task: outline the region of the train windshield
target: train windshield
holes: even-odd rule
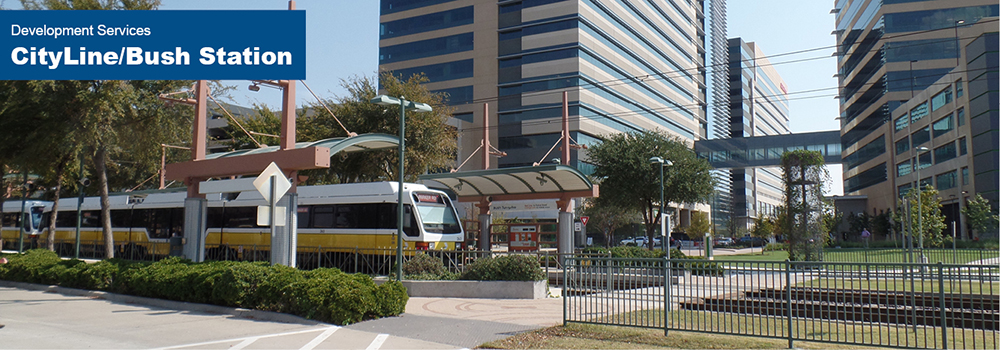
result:
[[[32,207],[30,211],[31,223],[31,228],[25,228],[29,230],[37,229],[41,224],[44,212],[44,207]]]
[[[419,192],[413,194],[413,198],[422,221],[423,225],[425,231],[431,233],[462,233],[461,226],[449,199],[444,195],[436,193]]]

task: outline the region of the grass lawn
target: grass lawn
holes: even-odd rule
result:
[[[557,326],[520,334],[498,341],[482,344],[477,348],[492,349],[787,349],[787,340],[740,336],[721,335],[693,332],[671,331],[669,337],[663,337],[663,330],[642,328],[580,324],[572,323],[564,327]],[[858,349],[863,347],[838,344],[806,342],[794,342],[795,348],[810,349]]]
[[[824,249],[824,261],[828,262],[873,263],[906,263],[909,255],[903,250],[873,249],[868,251],[856,249],[833,249]],[[966,264],[973,261],[1000,257],[1000,251],[960,250],[954,253],[950,250],[934,249],[926,249],[925,255],[930,263],[942,262],[946,264]],[[788,259],[788,253],[784,251],[767,251],[762,254],[758,253],[735,255],[716,255],[715,260],[752,261],[783,261]],[[914,255],[918,260],[920,255],[914,251]]]
[[[830,288],[845,289],[889,291],[912,291],[929,293],[934,292],[939,292],[939,281],[916,281],[912,283],[908,280],[898,279],[873,279],[869,280],[863,279],[830,279],[820,278],[796,284],[797,286],[804,287]],[[988,283],[968,281],[957,281],[945,280],[944,285],[944,293],[996,295],[1000,293],[1000,283],[996,282]]]
[[[483,344],[478,348],[517,349],[674,349],[782,349],[788,346],[787,339],[749,336],[737,334],[768,334],[777,338],[785,334],[787,325],[783,317],[766,317],[755,315],[720,313],[687,310],[671,312],[671,323],[676,328],[694,329],[704,331],[717,331],[734,335],[671,330],[669,336],[664,337],[662,329],[571,323],[566,326],[557,326],[520,334],[501,340]],[[822,341],[814,342],[795,340],[794,347],[805,349],[846,349],[877,348],[879,344],[901,347],[926,347],[941,348],[940,329],[931,327],[920,327],[915,330],[904,325],[842,322],[813,319],[796,319],[793,325],[796,337]],[[981,330],[949,329],[949,348],[962,348],[995,349],[998,345],[995,332]],[[621,314],[602,319],[591,320],[597,323],[612,323],[629,320],[655,327],[661,324],[662,312],[658,310],[648,310]]]

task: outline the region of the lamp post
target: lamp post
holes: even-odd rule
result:
[[[922,225],[922,195],[923,189],[921,185],[920,169],[922,163],[920,158],[922,153],[930,152],[930,149],[926,147],[916,147],[915,150],[917,155],[916,160],[917,165],[916,170],[916,183],[918,190],[917,196],[918,212],[918,229],[919,235],[918,240],[920,253],[921,263],[926,263],[927,261],[923,248],[924,233]]]
[[[669,160],[665,160],[660,157],[653,157],[649,159],[651,164],[657,164],[659,169],[660,208],[661,233],[661,248],[667,252],[667,257],[669,260],[669,238],[667,235],[665,223],[663,216],[664,216],[664,177],[663,168],[666,166],[671,166],[672,162]]]
[[[379,105],[386,106],[400,105],[399,143],[398,150],[399,155],[398,174],[397,232],[396,267],[396,277],[397,281],[401,281],[402,277],[402,241],[404,217],[403,195],[404,177],[405,131],[405,111],[408,109],[420,112],[428,112],[432,111],[432,107],[426,104],[407,101],[403,95],[398,98],[385,95],[378,95],[369,102]]]
[[[671,299],[672,269],[670,259],[669,237],[666,236],[666,223],[664,219],[664,181],[663,168],[673,163],[669,160],[665,160],[660,157],[651,157],[649,160],[651,164],[656,164],[659,169],[660,208],[661,234],[661,247],[665,252],[665,261],[664,265],[665,271],[664,296],[665,304],[665,309],[663,323],[667,325],[671,304],[670,297]],[[668,327],[664,327],[664,336],[668,335]],[[649,242],[650,246],[653,243]]]

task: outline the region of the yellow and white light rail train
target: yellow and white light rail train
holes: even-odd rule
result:
[[[398,183],[393,182],[368,183],[298,187],[297,225],[299,250],[328,252],[352,249],[387,249],[396,247]],[[170,237],[183,236],[183,209],[186,192],[181,190],[113,194],[111,198],[111,219],[115,244],[119,249],[141,247],[143,254],[168,255]],[[463,248],[464,232],[454,205],[445,193],[419,184],[406,183],[404,187],[404,250],[455,250]],[[252,249],[266,249],[270,244],[270,228],[256,225],[257,205],[267,205],[258,192],[244,192],[236,194],[208,194],[207,233],[206,246],[243,252]],[[81,242],[91,249],[101,249],[102,236],[99,197],[86,197],[82,206]],[[58,251],[64,251],[75,243],[77,197],[60,199],[55,234]],[[52,202],[28,201],[25,211],[31,219],[25,230],[25,242],[43,245],[49,233],[47,227],[51,212]],[[9,201],[4,204],[2,236],[4,249],[18,249],[20,201]]]

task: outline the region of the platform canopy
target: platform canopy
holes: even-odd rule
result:
[[[598,186],[593,184],[583,173],[571,166],[550,164],[546,165],[507,168],[422,175],[418,178],[428,187],[448,189],[456,193],[462,202],[487,200],[489,201],[569,198],[598,196]]]
[[[282,170],[289,171],[323,168],[328,168],[330,157],[339,153],[348,153],[397,147],[399,137],[385,134],[365,134],[347,138],[333,138],[310,142],[297,142],[294,149],[281,150],[276,146],[217,153],[207,155],[206,159],[166,165],[167,178],[174,180],[182,180],[189,177],[204,178],[237,175],[257,174],[274,161]]]

